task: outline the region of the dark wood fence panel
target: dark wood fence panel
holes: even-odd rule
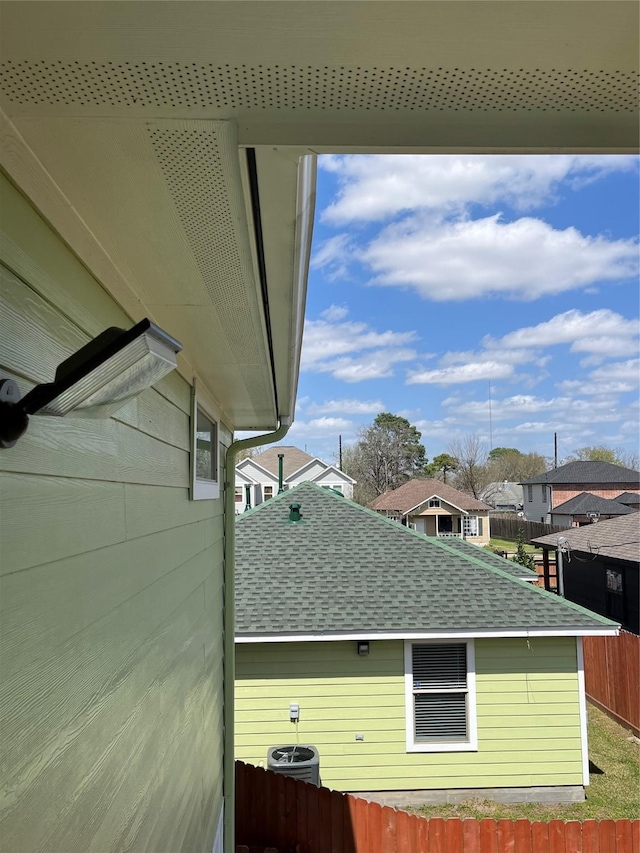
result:
[[[527,820],[457,819],[425,818],[349,795],[315,786],[236,761],[236,836],[239,853],[268,853],[275,848],[276,853],[640,853],[640,820],[604,820],[531,822]]]
[[[490,513],[490,534],[493,537],[516,541],[520,529],[524,530],[524,541],[529,543],[531,539],[557,532],[566,529],[566,526],[560,526],[537,522],[527,521],[513,513]]]
[[[622,724],[633,729],[635,734],[640,736],[640,637],[622,629],[618,637],[583,637],[583,644],[586,694],[595,703],[609,713]]]

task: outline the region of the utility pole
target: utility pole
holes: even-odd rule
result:
[[[490,380],[488,384],[489,386],[489,422],[490,444],[490,450],[493,450],[492,425],[492,411],[491,388],[491,383]]]
[[[343,463],[342,454],[342,437],[343,436],[339,435],[339,468],[342,472],[342,461]]]
[[[557,432],[554,432],[554,469],[557,469],[558,465],[558,451],[557,436]]]

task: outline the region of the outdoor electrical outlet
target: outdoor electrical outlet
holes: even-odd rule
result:
[[[364,741],[365,737],[364,738],[364,734],[360,733],[356,733],[355,736],[355,740],[358,741]]]

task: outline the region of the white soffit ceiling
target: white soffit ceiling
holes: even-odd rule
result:
[[[0,100],[14,133],[4,167],[92,269],[91,254],[63,229],[25,155],[40,163],[67,210],[73,210],[128,289],[132,315],[147,309],[156,321],[184,342],[189,365],[212,390],[235,428],[267,428],[291,407],[297,381],[296,340],[301,325],[301,298],[296,301],[296,179],[299,156],[311,150],[459,151],[625,151],[637,149],[638,4],[632,0],[420,0],[306,0],[302,2],[188,0],[156,2],[51,2],[1,3]],[[267,328],[260,289],[259,244],[255,234],[243,146],[255,147],[270,318]],[[101,282],[121,299],[103,275]]]

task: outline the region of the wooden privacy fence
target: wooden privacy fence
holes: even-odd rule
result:
[[[529,542],[534,538],[551,534],[562,530],[566,530],[566,526],[559,526],[539,522],[527,521],[522,518],[518,518],[515,513],[490,513],[490,534],[493,537],[516,541],[520,529],[524,529],[524,538],[525,542]]]
[[[640,853],[640,820],[605,820],[532,822],[525,820],[429,819],[314,785],[236,761],[236,842],[250,849],[274,847],[281,853]]]
[[[583,637],[585,687],[588,697],[610,714],[622,724],[631,728],[640,737],[640,636],[622,630],[618,636],[600,637]]]

